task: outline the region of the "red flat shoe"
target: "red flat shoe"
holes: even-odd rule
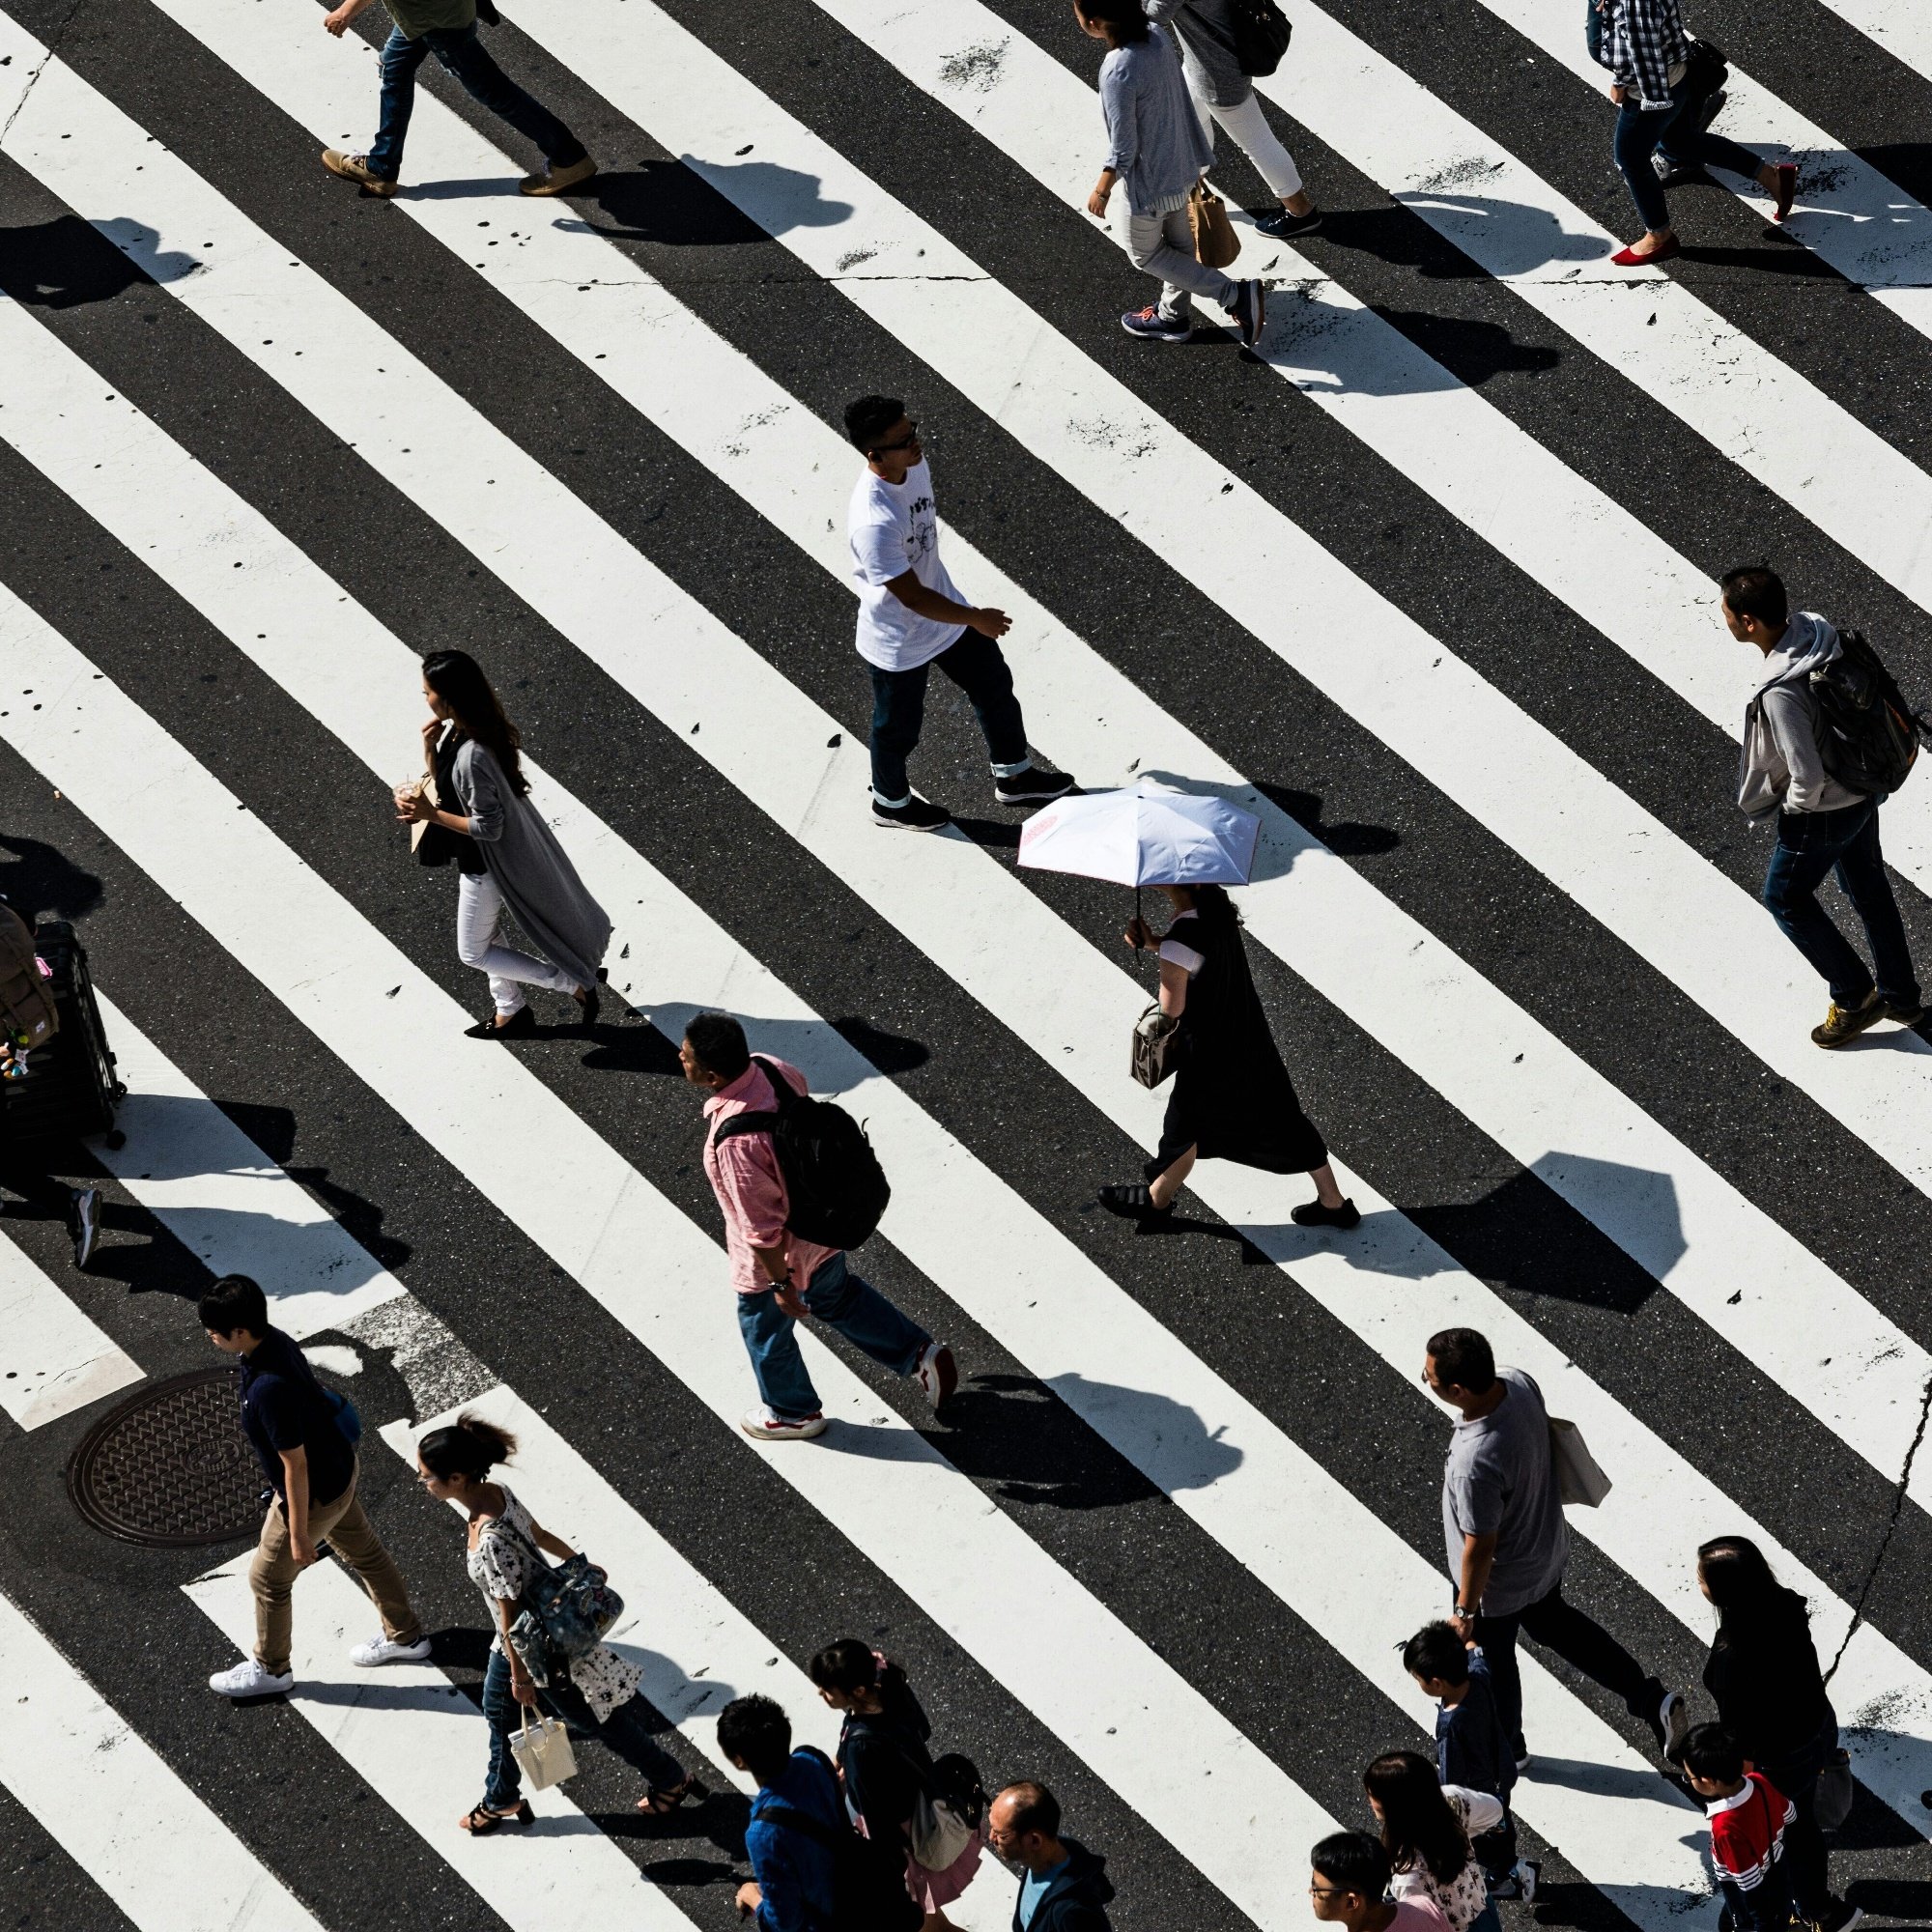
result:
[[[1610,258],[1611,265],[1622,267],[1640,267],[1662,262],[1680,254],[1680,242],[1674,235],[1663,243],[1647,253],[1639,254],[1632,247],[1625,247]]]
[[[1790,213],[1795,197],[1799,170],[1795,163],[1782,163],[1776,165],[1777,185],[1774,221],[1781,224]]]

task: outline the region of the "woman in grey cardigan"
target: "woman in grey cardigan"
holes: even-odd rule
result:
[[[1236,49],[1233,0],[1144,0],[1145,12],[1151,22],[1169,28],[1179,42],[1187,86],[1211,147],[1213,124],[1218,123],[1247,155],[1280,205],[1256,218],[1256,228],[1280,240],[1291,240],[1316,232],[1322,216],[1304,189],[1296,164],[1266,120],[1250,76],[1242,71]]]
[[[1100,70],[1099,90],[1109,143],[1107,161],[1088,201],[1089,213],[1104,220],[1114,186],[1122,185],[1128,198],[1127,251],[1135,265],[1163,282],[1160,300],[1121,318],[1126,331],[1144,340],[1183,343],[1192,335],[1192,297],[1203,296],[1229,311],[1246,347],[1258,342],[1264,318],[1264,291],[1259,279],[1237,282],[1196,260],[1187,210],[1189,191],[1212,161],[1212,151],[1189,97],[1179,55],[1165,31],[1150,24],[1139,0],[1074,0],[1075,16],[1082,30],[1110,48]]]
[[[460,872],[458,952],[462,962],[488,974],[494,1011],[468,1032],[471,1037],[502,1039],[536,1032],[524,988],[529,984],[574,995],[587,1026],[597,1016],[600,970],[612,923],[587,891],[549,826],[530,802],[520,755],[520,736],[477,663],[464,651],[432,652],[423,666],[423,692],[433,716],[422,727],[426,773],[434,778],[441,806],[434,807],[413,786],[395,793],[398,817],[437,828]],[[505,909],[552,964],[497,943]]]

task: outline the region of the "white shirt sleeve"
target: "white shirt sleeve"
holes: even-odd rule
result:
[[[857,567],[867,582],[884,585],[910,568],[905,556],[905,545],[900,531],[891,523],[871,522],[860,526],[851,532],[851,544]]]
[[[1162,941],[1158,950],[1159,959],[1181,966],[1190,979],[1198,974],[1206,962],[1204,954],[1170,936]]]
[[[1504,1819],[1505,1808],[1502,1803],[1492,1795],[1455,1785],[1443,1785],[1443,1796],[1461,1815],[1466,1834],[1472,1838],[1483,1834],[1498,1827]]]

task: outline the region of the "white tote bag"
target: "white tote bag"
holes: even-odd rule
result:
[[[545,1790],[574,1776],[577,1770],[574,1750],[565,1725],[557,1719],[526,1713],[524,1726],[512,1734],[511,1748],[517,1765],[532,1789]]]
[[[1592,1507],[1600,1506],[1611,1489],[1611,1480],[1593,1458],[1577,1424],[1550,1415],[1548,1425],[1552,1463],[1562,1503]]]

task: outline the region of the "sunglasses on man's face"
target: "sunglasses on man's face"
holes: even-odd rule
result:
[[[876,445],[871,454],[895,453],[908,449],[918,441],[919,424],[915,421],[910,423],[907,435],[893,441]]]

